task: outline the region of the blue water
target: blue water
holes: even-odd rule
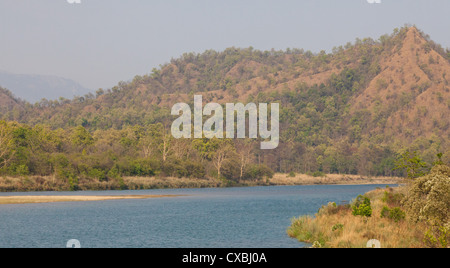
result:
[[[171,194],[186,195],[181,197],[134,200],[115,200],[91,202],[73,202],[14,205],[0,205],[0,248],[64,248],[69,239],[78,239],[82,248],[299,248],[309,246],[288,237],[286,233],[292,218],[302,215],[313,215],[324,204],[331,202],[349,201],[359,195],[384,185],[331,186],[319,185],[317,186],[288,186],[237,188],[199,189],[150,190],[140,191],[118,191],[54,193],[39,193],[39,195],[75,195]],[[37,193],[2,193],[1,195],[38,195]]]

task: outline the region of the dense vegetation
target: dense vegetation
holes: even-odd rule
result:
[[[262,179],[278,172],[359,174],[378,176],[406,175],[406,170],[394,170],[395,164],[406,152],[415,153],[425,169],[429,170],[436,154],[443,151],[442,162],[450,162],[449,125],[448,111],[450,107],[446,76],[434,70],[432,66],[447,66],[450,54],[421,33],[423,45],[406,44],[405,39],[411,28],[405,27],[375,40],[368,38],[336,48],[329,55],[323,51],[317,54],[299,49],[289,49],[285,51],[259,51],[252,48],[243,49],[229,48],[222,52],[208,51],[201,54],[189,53],[164,65],[147,75],[137,76],[130,82],[121,82],[115,87],[72,99],[46,100],[33,104],[18,100],[6,89],[1,89],[0,129],[0,174],[7,176],[23,176],[30,175],[53,176],[70,182],[75,190],[79,179],[93,178],[99,181],[118,180],[124,176],[162,176],[201,178],[218,177],[231,181]],[[170,125],[175,118],[169,114],[171,106],[180,100],[192,104],[194,94],[203,94],[205,102],[214,101],[221,103],[230,102],[280,103],[280,145],[276,150],[264,151],[258,149],[259,141],[241,140],[175,140],[169,135]],[[362,103],[355,101],[376,83],[378,92],[390,91],[389,84],[405,83],[400,77],[387,81],[378,76],[391,68],[383,66],[405,46],[416,52],[418,63],[423,54],[430,58],[427,66],[420,64],[423,73],[414,74],[417,81],[407,93],[390,93],[374,102]],[[415,105],[421,93],[433,90],[440,89],[433,93],[433,102]],[[389,126],[391,121],[405,122],[404,126]],[[439,115],[430,111],[432,106],[442,108]],[[419,107],[417,112],[410,112],[414,106]]]

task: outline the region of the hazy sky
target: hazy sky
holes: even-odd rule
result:
[[[121,80],[128,80],[135,76],[149,73],[151,69],[178,57],[186,52],[202,52],[207,49],[222,50],[228,47],[253,47],[261,50],[299,48],[316,52],[323,50],[330,52],[334,46],[344,45],[349,41],[353,42],[357,38],[371,37],[376,39],[386,33],[392,33],[393,29],[406,23],[415,24],[443,47],[450,47],[450,0],[382,0],[382,4],[370,4],[365,0],[81,0],[81,4],[69,4],[67,0],[0,0],[0,70],[14,73],[56,75],[72,79],[91,89],[111,87]]]

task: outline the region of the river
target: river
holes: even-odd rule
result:
[[[358,195],[386,185],[318,185],[316,186],[289,186],[201,189],[181,189],[128,191],[25,193],[1,193],[0,196],[11,195],[151,195],[157,194],[182,195],[178,197],[130,200],[115,200],[88,202],[72,202],[12,205],[0,205],[0,248],[63,248],[70,239],[77,239],[83,248],[300,248],[308,246],[288,237],[286,233],[292,218],[302,215],[314,215],[321,206],[330,202],[350,201]]]

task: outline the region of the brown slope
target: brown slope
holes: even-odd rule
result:
[[[22,105],[19,100],[15,99],[11,92],[6,89],[4,89],[0,87],[0,118],[1,118],[3,114],[7,113],[11,111],[15,109],[13,108],[22,109]]]
[[[430,137],[434,134],[444,137],[448,137],[448,129],[450,125],[450,119],[448,115],[450,111],[450,94],[449,89],[450,63],[437,52],[432,49],[430,45],[414,26],[407,30],[406,36],[402,43],[394,48],[390,56],[380,60],[381,72],[373,79],[365,90],[353,100],[351,109],[353,114],[361,110],[371,111],[373,123],[371,134],[383,134],[385,142],[394,137],[400,138],[405,142],[410,142],[420,137]]]

